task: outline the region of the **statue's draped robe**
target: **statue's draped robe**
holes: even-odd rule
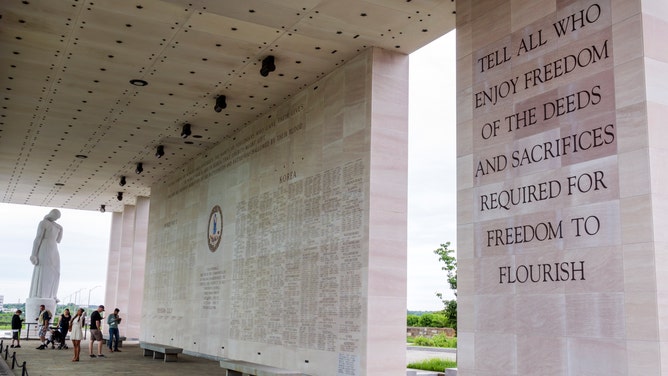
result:
[[[62,227],[54,221],[60,217],[60,212],[54,213],[54,209],[39,224],[36,237],[34,242],[32,255],[37,257],[38,263],[35,267],[33,273],[29,297],[46,298],[51,298],[56,299],[59,284],[60,274],[60,259],[57,245],[60,241],[62,236]]]

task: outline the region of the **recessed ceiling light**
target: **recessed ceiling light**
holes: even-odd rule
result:
[[[148,82],[144,80],[138,79],[133,79],[129,81],[132,85],[137,86],[147,86],[148,84]]]

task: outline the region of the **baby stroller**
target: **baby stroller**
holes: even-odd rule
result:
[[[64,337],[61,333],[58,328],[50,330],[47,334],[46,339],[46,346],[48,347],[50,343],[52,350],[58,343],[58,349],[68,349],[68,346],[66,345],[66,341]]]

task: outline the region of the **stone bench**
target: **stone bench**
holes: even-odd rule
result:
[[[244,376],[248,375],[259,376],[271,376],[275,375],[284,376],[304,376],[304,374],[300,372],[287,370],[283,369],[260,364],[243,361],[228,359],[224,359],[220,361],[220,367],[226,370],[225,376]]]
[[[123,343],[127,338],[124,336],[119,336],[119,338],[118,347],[121,348]],[[104,334],[103,337],[102,343],[105,345],[106,345],[109,338],[108,334]]]
[[[183,352],[182,348],[172,346],[153,343],[144,342],[140,342],[140,348],[144,349],[143,354],[145,356],[151,356],[155,359],[164,359],[164,362],[177,362],[178,354]]]

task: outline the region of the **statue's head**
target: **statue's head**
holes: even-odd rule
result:
[[[60,218],[61,214],[59,210],[58,209],[54,209],[50,211],[44,218],[48,220],[54,221]]]

